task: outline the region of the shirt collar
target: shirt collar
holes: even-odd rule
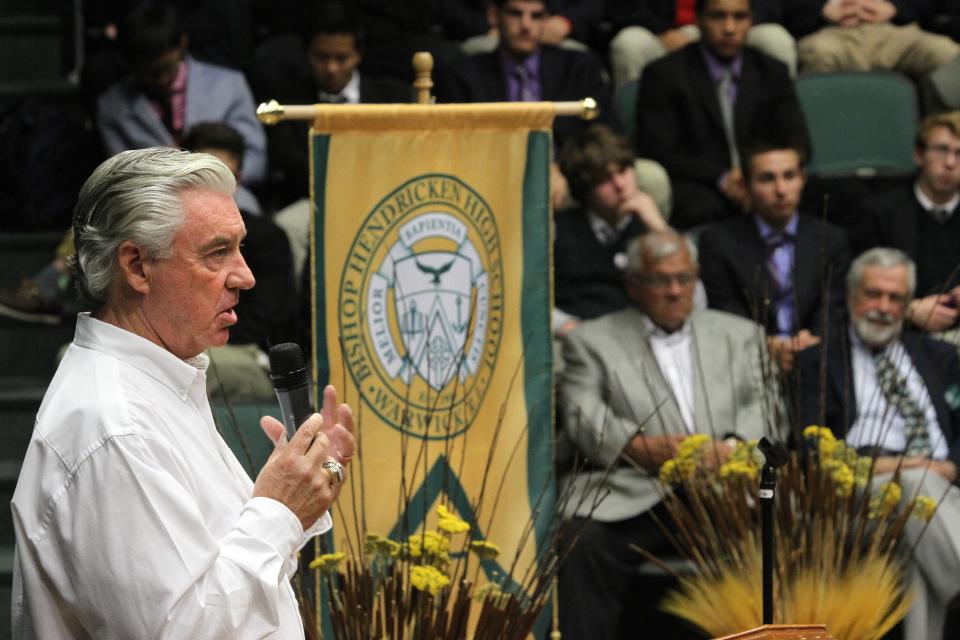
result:
[[[169,388],[182,398],[186,397],[191,386],[198,383],[205,384],[205,375],[209,362],[208,356],[204,353],[185,361],[178,358],[165,349],[146,339],[126,330],[94,318],[88,313],[78,314],[74,344],[100,352],[129,364]]]
[[[761,216],[754,214],[754,220],[761,238],[765,240],[772,235],[779,233],[783,233],[789,238],[796,238],[799,216],[795,210],[786,226],[782,232],[775,229],[763,220]]]
[[[616,225],[610,225],[609,222],[597,214],[588,210],[587,215],[588,221],[593,232],[599,242],[606,246],[613,244],[630,224],[632,219],[630,215],[623,216]]]
[[[940,209],[945,211],[947,219],[955,212],[957,207],[960,202],[960,191],[957,192],[949,201],[942,205],[937,205],[924,193],[920,187],[919,182],[914,182],[914,194],[918,201],[925,210],[929,212],[933,209]]]
[[[360,73],[355,70],[350,79],[339,94],[331,94],[318,89],[318,98],[320,102],[338,102],[335,98],[343,97],[343,104],[360,104]]]
[[[738,82],[741,73],[743,62],[743,57],[742,52],[729,62],[723,61],[710,51],[706,46],[701,43],[700,48],[706,64],[708,72],[714,84],[720,82],[723,73],[725,69],[729,69],[731,73],[733,81]]]
[[[680,328],[673,332],[668,332],[654,323],[648,316],[642,315],[641,319],[650,337],[659,339],[674,343],[684,340],[692,336],[691,324],[688,316]]]

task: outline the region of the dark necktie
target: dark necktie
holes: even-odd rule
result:
[[[533,91],[531,74],[525,65],[521,64],[515,66],[514,71],[514,75],[518,84],[518,101],[527,102],[537,101]]]
[[[767,254],[766,265],[775,289],[771,296],[778,332],[785,335],[793,334],[793,319],[792,307],[787,304],[793,294],[792,285],[792,261],[788,260],[786,256],[778,255],[778,250],[788,245],[794,241],[793,235],[784,232],[775,232],[765,238],[767,245]]]
[[[791,287],[791,281],[790,264],[785,264],[783,260],[778,260],[777,251],[793,242],[793,237],[787,233],[781,233],[775,232],[767,236],[765,240],[767,245],[767,267],[769,272],[777,287],[779,293],[789,290]]]
[[[732,95],[732,91],[734,84],[732,72],[729,67],[725,67],[716,88],[721,114],[725,137],[728,145],[731,165],[732,168],[740,168],[739,152],[737,146],[734,124],[734,101]]]
[[[925,412],[918,406],[917,402],[911,395],[905,379],[894,364],[884,352],[878,352],[873,356],[878,384],[889,406],[899,412],[905,421],[906,455],[928,455],[931,451],[929,435],[927,428]]]
[[[938,222],[944,222],[948,217],[948,213],[946,209],[941,207],[934,207],[929,210],[929,214]]]

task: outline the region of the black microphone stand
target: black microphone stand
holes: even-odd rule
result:
[[[762,600],[763,610],[762,625],[773,624],[773,610],[774,526],[773,520],[776,479],[776,469],[787,463],[788,455],[786,450],[781,443],[762,437],[757,446],[766,458],[762,468],[759,495],[761,506],[762,527],[761,531],[762,549]]]

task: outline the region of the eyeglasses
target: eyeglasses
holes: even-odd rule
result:
[[[675,281],[678,286],[685,288],[692,285],[696,279],[696,274],[689,272],[683,272],[675,274],[654,274],[641,276],[640,281],[654,289],[661,290],[667,290]]]
[[[886,297],[888,298],[890,303],[900,306],[905,305],[910,295],[904,293],[892,292],[868,287],[861,289],[860,294],[864,299],[871,301],[878,301]]]
[[[960,159],[960,147],[956,148],[951,147],[945,144],[938,144],[934,145],[926,146],[926,150],[933,155],[941,159],[945,159],[950,156]]]

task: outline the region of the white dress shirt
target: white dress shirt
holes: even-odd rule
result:
[[[856,448],[865,447],[875,447],[900,452],[906,450],[905,419],[896,409],[890,407],[878,383],[872,352],[851,329],[850,337],[854,390],[857,410],[857,415],[845,439],[848,444]],[[884,352],[906,382],[911,397],[925,413],[927,430],[932,450],[932,458],[939,460],[947,458],[948,448],[929,394],[920,376],[901,342],[895,339],[885,347]]]
[[[312,536],[330,529],[328,513],[305,533],[297,517],[282,504],[267,498],[251,498],[253,483],[215,429],[205,390],[206,355],[185,362],[144,338],[81,313],[74,337],[45,395],[11,505],[17,541],[13,599],[14,637],[18,640],[84,638],[124,639],[303,638],[303,627],[289,578],[296,569],[296,553]]]
[[[931,200],[920,188],[919,183],[915,183],[914,188],[914,194],[921,206],[939,222],[944,222],[950,218],[960,204],[960,190],[947,202],[942,205],[938,205]],[[937,214],[932,212],[940,212]]]
[[[360,73],[355,70],[350,79],[339,94],[330,94],[323,91],[318,91],[318,101],[323,102],[350,104],[360,104]]]
[[[689,321],[685,322],[681,328],[669,334],[654,324],[651,320],[644,315],[643,320],[649,331],[649,344],[657,361],[659,368],[672,392],[687,430],[691,434],[695,432],[693,411],[694,391],[692,356],[692,333]]]

